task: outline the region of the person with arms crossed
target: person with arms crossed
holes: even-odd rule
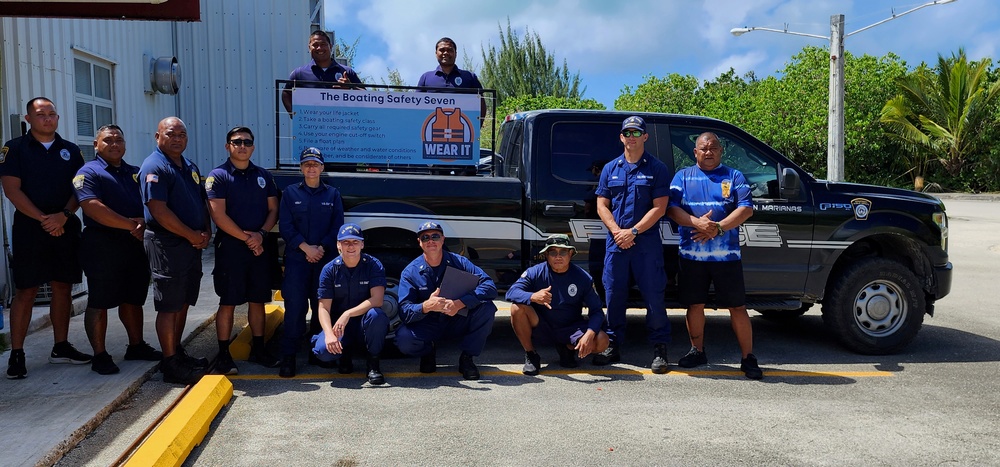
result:
[[[28,100],[24,119],[31,126],[27,134],[6,142],[0,150],[0,180],[5,195],[16,210],[11,228],[13,256],[11,262],[15,292],[11,306],[10,325],[11,350],[7,370],[7,379],[24,379],[27,375],[24,346],[39,286],[48,283],[51,293],[49,312],[55,344],[49,356],[49,363],[87,364],[91,362],[92,356],[78,351],[67,341],[72,306],[71,285],[82,281],[82,271],[78,260],[81,224],[74,213],[78,206],[71,180],[84,163],[81,148],[57,134],[59,115],[52,101],[43,96]]]
[[[324,82],[345,84],[350,83],[362,84],[362,82],[354,70],[336,62],[332,56],[332,41],[327,33],[317,29],[309,35],[308,46],[312,60],[308,63],[293,70],[287,79],[294,82],[286,85],[281,97],[282,104],[291,117],[292,111],[292,87],[319,87],[313,82]]]
[[[105,342],[108,323],[106,310],[117,307],[119,318],[126,330],[128,340],[124,360],[161,361],[163,355],[143,340],[143,306],[148,294],[150,275],[149,265],[143,245],[145,223],[138,179],[139,168],[125,162],[126,143],[124,134],[120,127],[114,124],[101,126],[94,140],[95,159],[85,164],[73,179],[73,186],[84,215],[84,229],[82,235],[80,260],[88,281],[88,301],[85,316],[85,329],[94,352],[91,369],[99,374],[110,375],[121,371],[107,351]]]
[[[439,64],[437,68],[423,73],[418,80],[417,86],[422,87],[451,88],[458,88],[482,90],[483,86],[474,72],[460,69],[455,62],[457,55],[457,45],[450,37],[442,37],[435,45],[436,58]],[[481,97],[480,126],[486,115],[486,101]]]
[[[548,237],[540,253],[546,261],[528,268],[506,293],[506,300],[511,302],[511,321],[515,334],[525,351],[525,362],[522,372],[526,375],[537,375],[540,370],[540,357],[534,348],[533,339],[556,346],[562,367],[572,368],[578,366],[576,358],[584,358],[590,354],[604,351],[609,345],[610,339],[605,329],[605,316],[591,276],[580,267],[570,262],[577,251],[566,234],[553,234]],[[582,309],[585,304],[589,308],[588,319],[582,319]]]
[[[752,328],[745,304],[745,292],[738,227],[753,215],[753,205],[750,189],[741,171],[722,165],[723,148],[718,136],[708,131],[697,138],[694,150],[696,165],[678,171],[671,182],[668,215],[679,227],[680,240],[679,244],[680,264],[678,279],[680,301],[687,306],[686,322],[692,347],[678,362],[680,367],[691,368],[708,363],[704,349],[705,305],[708,300],[709,289],[714,283],[716,305],[729,309],[732,327],[742,352],[741,369],[749,379],[761,379],[763,374],[752,351]]]
[[[396,345],[402,353],[420,357],[420,372],[425,373],[436,372],[436,343],[443,339],[461,339],[460,347],[459,370],[465,380],[479,380],[480,373],[473,359],[481,353],[491,331],[497,309],[492,300],[498,295],[494,283],[484,271],[463,256],[447,251],[442,227],[434,221],[421,223],[417,230],[417,238],[423,253],[403,269],[399,287],[399,301],[402,324],[396,331]],[[449,267],[478,276],[478,284],[460,297],[450,299],[442,296],[440,288]]]
[[[249,361],[271,368],[278,366],[278,360],[266,352],[264,339],[265,325],[265,303],[270,301],[271,295],[270,265],[264,251],[266,234],[277,223],[278,209],[278,190],[269,171],[253,164],[251,158],[254,152],[254,135],[250,128],[239,126],[227,131],[225,147],[229,156],[227,161],[211,171],[205,181],[205,186],[210,215],[217,228],[214,243],[216,250],[214,276],[214,286],[220,302],[216,317],[216,324],[219,352],[215,362],[215,373],[227,375],[238,374],[238,369],[229,351],[235,307],[248,302],[247,315],[252,335],[252,342]]]
[[[196,304],[200,290],[202,274],[202,253],[210,244],[210,223],[205,193],[199,168],[183,155],[188,143],[187,127],[178,117],[167,117],[159,122],[155,135],[156,147],[141,165],[138,178],[143,202],[146,227],[144,234],[144,244],[153,280],[154,308],[157,312],[156,323],[157,336],[164,356],[159,367],[167,383],[194,384],[203,376],[208,365],[207,359],[188,356],[181,344],[189,307]]]
[[[385,271],[381,263],[374,257],[362,252],[364,240],[360,225],[349,223],[344,225],[337,234],[337,249],[340,255],[325,265],[320,276],[318,292],[319,302],[319,318],[323,331],[312,338],[313,352],[321,361],[330,362],[337,361],[339,372],[344,375],[353,372],[352,353],[363,342],[368,354],[367,361],[367,380],[372,385],[384,384],[385,380],[380,368],[380,357],[389,327],[389,319],[381,309],[386,285]],[[281,373],[283,377],[294,376],[294,367],[291,375]]]
[[[603,276],[603,281],[606,293],[608,320],[614,339],[608,349],[594,357],[594,364],[601,365],[621,360],[620,349],[623,344],[626,325],[626,306],[629,290],[629,276],[633,276],[646,305],[646,325],[650,332],[649,339],[654,345],[651,370],[659,375],[668,371],[667,345],[670,341],[670,324],[666,312],[664,294],[666,282],[659,222],[666,210],[669,195],[668,170],[664,164],[645,150],[645,143],[649,136],[646,132],[646,125],[642,117],[632,116],[624,119],[619,137],[624,146],[624,152],[603,167],[596,192],[598,214],[608,231]]]
[[[289,373],[288,363],[294,361],[300,342],[305,334],[305,320],[307,309],[312,311],[310,335],[318,334],[321,328],[319,322],[317,288],[323,267],[335,256],[337,233],[344,223],[344,212],[340,192],[320,179],[324,166],[323,154],[316,148],[312,147],[304,149],[300,155],[300,168],[303,174],[303,181],[286,187],[281,198],[279,210],[279,231],[285,243],[284,255],[284,279],[282,288],[285,310],[281,350],[282,368],[278,373]],[[310,362],[323,366],[327,365],[316,359],[310,351]]]

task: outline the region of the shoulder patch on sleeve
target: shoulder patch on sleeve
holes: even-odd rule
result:
[[[0,164],[4,163],[6,159],[7,154],[9,150],[9,146],[3,146],[0,150]]]
[[[205,178],[205,189],[207,190],[211,190],[214,184],[215,178],[214,176],[209,176]]]
[[[73,185],[76,190],[80,190],[83,188],[85,179],[85,175],[81,174],[74,176],[72,180]]]

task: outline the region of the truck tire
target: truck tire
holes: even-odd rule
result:
[[[925,297],[917,278],[907,267],[895,261],[876,257],[864,258],[845,268],[833,284],[824,301],[822,312],[824,321],[842,344],[851,350],[863,354],[880,355],[898,352],[910,343],[920,329],[926,308]]]

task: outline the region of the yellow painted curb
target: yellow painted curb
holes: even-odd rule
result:
[[[186,459],[196,445],[200,444],[207,433],[211,423],[222,408],[231,400],[233,393],[233,385],[225,376],[209,375],[202,378],[139,447],[125,465],[130,466],[180,466]]]
[[[252,332],[249,326],[245,326],[231,343],[229,347],[230,353],[234,360],[246,360],[250,354],[252,338]],[[276,329],[283,321],[284,309],[277,305],[265,304],[265,331],[264,333],[265,341],[270,340]]]

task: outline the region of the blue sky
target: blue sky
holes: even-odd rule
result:
[[[507,18],[521,35],[526,27],[541,36],[544,46],[560,61],[565,58],[571,72],[579,71],[586,97],[595,99],[611,108],[625,85],[635,87],[650,75],[662,77],[672,73],[691,74],[705,81],[733,68],[740,75],[752,70],[760,77],[775,74],[805,45],[828,46],[830,41],[757,30],[736,38],[729,31],[735,27],[765,27],[826,36],[830,34],[830,15],[844,14],[846,34],[921,5],[927,1],[883,0],[639,0],[624,2],[593,0],[508,0],[504,1],[450,0],[325,0],[325,27],[350,44],[361,38],[353,65],[362,76],[371,76],[377,84],[392,69],[398,69],[406,83],[413,86],[422,72],[435,68],[434,43],[444,35],[456,40],[460,49],[459,66],[464,64],[462,53],[481,67],[481,48],[499,44],[498,23],[506,27]],[[1000,37],[1000,2],[993,0],[957,0],[952,3],[927,7],[845,39],[845,48],[853,54],[881,56],[893,51],[912,68],[922,61],[935,64],[938,54],[948,56],[963,47],[971,59],[996,58]]]

